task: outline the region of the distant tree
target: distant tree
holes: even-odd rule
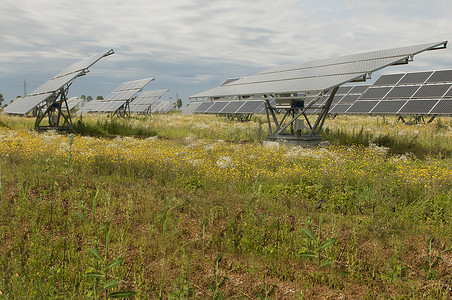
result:
[[[93,100],[92,96],[88,96],[87,99],[88,102]]]
[[[85,95],[81,95],[80,98],[84,100],[86,100],[87,99]]]
[[[4,100],[4,98],[2,94],[0,92],[0,106],[1,104]]]
[[[98,96],[97,95],[96,100],[103,100],[104,99],[103,96]]]
[[[179,97],[179,100],[178,98],[176,104],[178,109],[180,109],[181,108],[183,104],[182,105],[182,101]]]

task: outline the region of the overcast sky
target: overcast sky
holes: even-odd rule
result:
[[[70,89],[69,97],[82,95],[105,96],[123,82],[150,77],[156,78],[144,90],[167,89],[171,90],[162,98],[175,100],[177,94],[187,105],[189,96],[220,85],[226,78],[250,75],[277,65],[302,62],[357,53],[452,39],[452,0],[328,0],[114,0],[1,0],[0,5],[0,91],[7,102],[24,93],[24,80],[29,94],[64,68],[96,53],[113,49],[115,54],[102,59],[92,67],[87,75],[76,79]],[[452,69],[452,49],[420,53],[408,66],[389,67],[381,72],[388,73],[423,70]]]

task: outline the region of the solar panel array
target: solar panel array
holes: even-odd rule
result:
[[[72,110],[78,106],[80,106],[82,103],[83,101],[84,100],[78,97],[73,97],[69,99],[67,99],[67,109]],[[64,105],[63,106],[66,110],[66,106]]]
[[[134,113],[147,113],[152,112],[152,107],[167,91],[168,93],[168,88],[163,90],[145,91],[138,95],[130,104],[130,111]]]
[[[404,63],[408,63],[413,56],[424,51],[441,48],[445,48],[448,41],[438,42],[390,49],[350,55],[296,64],[280,66],[246,77],[224,84],[220,86],[200,93],[192,96],[189,98],[209,98],[233,96],[238,96],[272,94],[276,95],[290,93],[321,93],[349,82],[360,80],[364,80],[373,72],[388,66]]]
[[[70,83],[76,78],[80,76],[85,75],[88,69],[103,57],[113,54],[113,50],[111,48],[110,50],[96,54],[81,61],[75,63],[67,67],[35,90],[26,97],[17,99],[5,108],[3,113],[24,115],[28,113],[46,100],[50,100],[49,104],[53,103],[57,97],[57,92]],[[52,94],[55,98],[51,98]]]
[[[390,115],[452,115],[452,70],[442,70],[438,71],[429,71],[382,75],[379,79],[358,98],[344,113],[351,114]]]
[[[373,85],[359,85],[341,86],[335,94],[329,112],[331,114],[411,115],[452,115],[452,70],[441,70],[381,75]],[[184,113],[226,114],[265,113],[263,100],[238,101],[234,100],[219,100],[217,101],[193,102],[185,109]],[[330,94],[326,93],[317,103],[307,110],[306,114],[319,114]]]
[[[113,91],[105,98],[101,100],[92,101],[82,109],[77,112],[78,114],[90,112],[107,113],[114,113],[124,106],[128,102],[151,81],[155,78],[147,78],[138,80],[125,82]]]
[[[159,101],[153,110],[154,112],[159,113],[167,113],[171,111],[173,107],[172,103],[169,101],[161,101],[160,103]]]

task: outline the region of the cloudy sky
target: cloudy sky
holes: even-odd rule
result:
[[[144,90],[165,89],[171,90],[163,97],[176,99],[176,95],[187,104],[189,96],[217,86],[230,77],[247,76],[277,65],[302,62],[357,53],[452,39],[452,0],[253,0],[42,0],[1,0],[0,6],[0,91],[7,102],[24,93],[24,80],[28,94],[69,65],[99,52],[113,49],[115,53],[92,66],[88,75],[76,79],[70,89],[69,96],[105,96],[123,82],[151,77],[156,79],[146,86]],[[452,49],[420,53],[408,66],[387,67],[382,73],[392,73],[421,70],[452,69]]]

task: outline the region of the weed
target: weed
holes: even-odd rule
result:
[[[434,280],[438,279],[438,277],[437,273],[434,269],[438,264],[438,263],[441,258],[440,256],[433,256],[432,252],[434,239],[433,237],[430,237],[428,241],[426,252],[427,252],[427,260],[422,266],[422,268],[425,272],[425,279],[430,280]]]
[[[220,289],[224,286],[228,276],[224,276],[220,275],[220,264],[223,258],[223,255],[218,255],[216,259],[215,259],[213,271],[214,279],[210,284],[209,287],[212,293],[212,295],[211,299],[224,299],[224,292]]]
[[[319,219],[317,236],[315,235],[310,219],[308,222],[308,228],[302,228],[301,231],[308,237],[309,241],[307,242],[305,247],[308,251],[302,251],[298,254],[302,257],[306,258],[317,259],[318,263],[320,267],[328,266],[332,266],[332,261],[328,259],[324,259],[325,257],[324,253],[327,248],[333,246],[336,241],[335,237],[329,239],[325,239],[322,237],[323,223],[323,215],[320,215]]]

